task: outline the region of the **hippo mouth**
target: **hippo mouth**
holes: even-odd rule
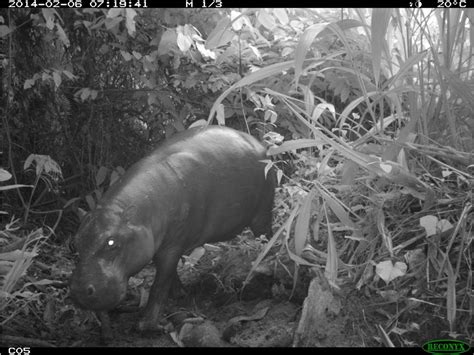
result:
[[[118,295],[108,293],[102,297],[99,296],[95,297],[82,297],[80,293],[71,291],[70,296],[75,305],[81,308],[86,310],[99,311],[108,311],[113,309],[117,307],[125,297],[125,292]]]

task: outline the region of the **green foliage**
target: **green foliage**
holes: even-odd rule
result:
[[[0,292],[1,298],[0,307],[1,321],[2,325],[7,330],[12,323],[18,324],[20,319],[26,314],[36,307],[40,302],[41,294],[37,292],[31,292],[32,288],[39,286],[44,286],[53,282],[45,279],[27,282],[24,277],[31,266],[35,257],[39,254],[40,247],[48,237],[51,232],[46,232],[41,228],[37,228],[19,242],[13,243],[9,246],[15,246],[19,249],[11,248],[7,251],[0,252]],[[12,235],[20,229],[20,224],[18,220],[12,220],[2,228],[1,233],[0,241],[4,242],[6,236]]]

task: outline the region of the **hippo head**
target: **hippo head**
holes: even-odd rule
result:
[[[116,307],[125,296],[129,277],[141,270],[152,258],[154,250],[153,236],[149,228],[133,222],[133,219],[127,218],[122,211],[103,208],[98,208],[86,216],[82,222],[74,241],[75,247],[79,255],[79,260],[70,280],[70,294],[75,303],[84,308],[96,311],[105,311]]]

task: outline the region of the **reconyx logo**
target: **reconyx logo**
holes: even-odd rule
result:
[[[461,354],[467,352],[470,348],[469,344],[462,341],[457,340],[445,339],[437,339],[439,340],[434,340],[426,342],[422,347],[424,351],[433,354]]]

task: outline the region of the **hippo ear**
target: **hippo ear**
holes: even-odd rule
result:
[[[82,222],[87,213],[86,211],[79,207],[78,206],[76,213],[78,217],[80,222]]]
[[[83,228],[91,222],[93,218],[93,214],[89,212],[90,213],[88,213],[83,210],[79,208],[78,209],[77,216],[79,217],[80,223],[80,229]]]

